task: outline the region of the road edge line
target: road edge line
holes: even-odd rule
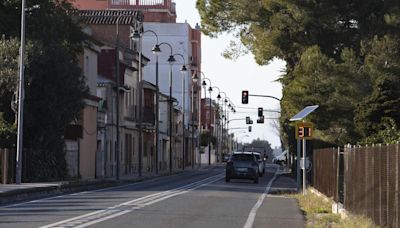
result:
[[[258,199],[256,203],[251,210],[249,215],[243,228],[252,228],[257,212],[259,208],[262,204],[272,185],[278,174],[279,168],[278,168],[275,173],[273,177],[269,182],[264,192]]]

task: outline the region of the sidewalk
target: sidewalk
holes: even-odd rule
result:
[[[305,218],[298,205],[297,200],[289,197],[285,196],[285,194],[296,193],[296,183],[293,178],[289,177],[290,171],[284,167],[279,167],[278,175],[276,179],[273,183],[270,189],[269,193],[260,207],[255,219],[254,228],[269,227],[273,228],[277,227],[282,228],[301,228],[305,227]]]
[[[168,172],[160,172],[159,174],[151,173],[144,173],[141,177],[137,176],[121,176],[118,181],[113,178],[98,179],[69,181],[47,182],[34,183],[8,184],[0,184],[0,205],[7,204],[36,199],[43,197],[47,197],[70,193],[99,189],[104,188],[142,181],[164,176],[175,175],[185,172],[214,168],[214,165],[210,166],[195,167],[193,170],[190,166],[183,170],[174,170],[172,173]]]

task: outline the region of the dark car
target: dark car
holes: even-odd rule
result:
[[[258,183],[259,175],[258,169],[259,166],[256,157],[253,153],[245,152],[236,152],[231,155],[231,156],[229,160],[226,165],[226,174],[225,181],[229,183],[231,179],[249,179],[254,181],[254,183]]]

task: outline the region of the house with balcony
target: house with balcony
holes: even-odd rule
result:
[[[98,56],[97,94],[100,98],[97,122],[98,126],[97,135],[96,177],[115,177],[118,168],[119,176],[130,176],[139,174],[139,160],[141,159],[143,172],[154,170],[155,165],[154,156],[155,150],[154,146],[155,104],[155,95],[156,87],[152,84],[143,80],[139,83],[138,69],[143,68],[150,61],[143,54],[140,67],[139,62],[140,56],[136,49],[136,44],[130,37],[131,32],[140,26],[140,12],[129,10],[83,10],[78,13],[83,20],[85,29],[90,36],[102,43],[101,50]],[[142,105],[142,120],[139,119],[139,88],[143,88]],[[139,150],[139,124],[142,124],[142,154]],[[117,87],[117,78],[120,83]],[[117,121],[119,126],[117,129]]]
[[[85,11],[92,11],[111,12],[116,10],[124,12],[135,10],[143,13],[143,31],[153,30],[158,36],[159,43],[166,42],[170,44],[173,48],[173,53],[182,55],[183,59],[177,56],[177,61],[173,66],[173,74],[172,85],[174,92],[173,97],[177,99],[181,107],[185,112],[185,118],[182,123],[184,125],[185,133],[184,146],[185,144],[185,166],[190,165],[195,162],[193,154],[198,153],[199,137],[200,99],[200,89],[199,82],[193,83],[191,77],[194,72],[198,72],[201,68],[201,35],[200,28],[197,24],[194,29],[187,23],[176,23],[176,10],[175,3],[170,0],[74,0],[72,3],[79,9]],[[145,32],[143,35],[142,48],[144,55],[150,59],[149,63],[145,67],[143,78],[151,83],[155,84],[155,66],[156,62],[152,50],[156,40],[153,34]],[[159,86],[161,92],[167,93],[169,84],[168,79],[169,66],[167,61],[170,51],[167,47],[161,46],[162,52],[159,57]],[[104,32],[103,26],[100,30],[93,28],[94,33],[102,36],[106,43],[113,43],[113,37],[115,28],[108,29],[108,32]],[[182,91],[182,76],[179,70],[184,63],[189,70],[185,76],[185,84]],[[127,37],[128,31],[121,31],[121,36]],[[132,44],[131,41],[121,41],[127,45]],[[161,146],[163,142],[160,140],[158,144]],[[185,96],[185,102],[182,101]],[[162,148],[157,149],[159,152]]]

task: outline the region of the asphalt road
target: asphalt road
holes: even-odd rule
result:
[[[279,196],[271,196],[267,194],[275,177],[276,168],[270,168],[268,173],[261,178],[258,185],[249,180],[233,180],[229,183],[224,182],[224,168],[219,168],[187,172],[177,175],[158,178],[134,184],[99,190],[60,196],[0,207],[0,227],[14,228],[35,227],[136,227],[151,228],[178,227],[209,228],[214,227],[223,228],[278,227],[303,227],[303,219],[300,215],[295,200]]]

